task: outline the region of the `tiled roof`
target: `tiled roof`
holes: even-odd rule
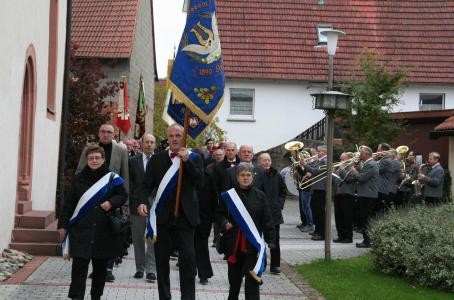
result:
[[[435,127],[434,130],[437,131],[454,130],[454,112],[450,117],[445,120],[440,124]]]
[[[71,38],[73,43],[78,45],[76,52],[76,56],[89,57],[112,58],[125,58],[130,57],[134,41],[136,22],[139,0],[72,0],[72,21]]]
[[[353,74],[357,73],[357,61],[364,48],[372,48],[381,53],[390,66],[402,66],[409,69],[407,80],[414,83],[454,83],[454,1],[424,0],[401,1],[325,0],[323,4],[318,4],[320,0],[217,0],[217,15],[223,52],[226,76],[232,78],[251,78],[322,81],[327,81],[327,54],[325,48],[315,48],[317,41],[316,28],[318,24],[331,24],[334,29],[345,31],[347,35],[340,38],[334,61],[334,80],[339,81],[350,79]]]

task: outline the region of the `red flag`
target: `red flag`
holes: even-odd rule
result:
[[[120,82],[120,87],[118,105],[117,113],[116,117],[115,124],[124,134],[127,134],[131,126],[129,114],[129,104],[127,90],[127,86],[126,79],[123,79],[123,82]]]

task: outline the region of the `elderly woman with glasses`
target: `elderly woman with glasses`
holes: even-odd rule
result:
[[[87,147],[85,154],[87,162],[87,166],[73,178],[70,190],[63,206],[58,225],[60,236],[63,241],[63,250],[65,258],[72,257],[71,282],[68,297],[72,299],[84,299],[89,262],[92,261],[93,271],[91,290],[91,299],[99,299],[103,293],[107,271],[106,267],[108,259],[115,257],[115,239],[109,213],[124,204],[127,199],[127,193],[122,178],[108,169],[105,164],[105,153],[102,147],[95,145]]]
[[[273,221],[270,208],[265,194],[252,186],[254,171],[254,166],[249,163],[243,162],[237,165],[235,188],[221,194],[223,199],[220,203],[217,215],[217,222],[224,233],[223,237],[224,241],[224,253],[226,256],[228,264],[229,293],[228,300],[238,299],[243,277],[245,277],[245,293],[246,299],[260,299],[259,286],[261,283],[261,279],[254,275],[260,275],[252,271],[260,258],[260,253],[251,241],[251,236],[245,228],[243,224],[245,219],[238,218],[238,214],[232,214],[234,207],[244,207],[248,213],[243,212],[242,215],[249,215],[254,224],[249,224],[247,228],[252,228],[257,231],[257,236],[261,238],[262,234],[270,249],[274,248],[275,235]],[[234,195],[237,205],[233,204],[235,201],[226,200],[226,194]],[[263,272],[264,264],[261,269]]]

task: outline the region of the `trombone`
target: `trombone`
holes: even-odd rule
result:
[[[313,177],[311,177],[303,182],[299,183],[299,187],[300,189],[304,189],[311,186],[316,183],[327,178],[327,167],[325,166],[321,166],[320,165],[319,170],[325,170]],[[336,169],[342,166],[349,166],[355,164],[359,163],[358,162],[359,157],[354,156],[354,157],[344,161],[336,163],[332,165],[332,170],[331,170],[333,177],[335,177],[339,179],[341,179],[338,175],[334,173]]]

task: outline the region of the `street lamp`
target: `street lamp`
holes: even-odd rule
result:
[[[326,123],[327,123],[326,129],[327,131],[326,137],[327,143],[327,168],[326,187],[325,210],[325,260],[331,260],[331,251],[330,247],[331,243],[331,216],[332,182],[333,149],[334,116],[336,110],[346,110],[350,109],[350,96],[333,90],[333,61],[337,46],[338,37],[345,35],[345,32],[337,30],[327,30],[320,33],[327,36],[328,67],[328,91],[310,95],[314,97],[314,108],[325,110],[327,117]]]

